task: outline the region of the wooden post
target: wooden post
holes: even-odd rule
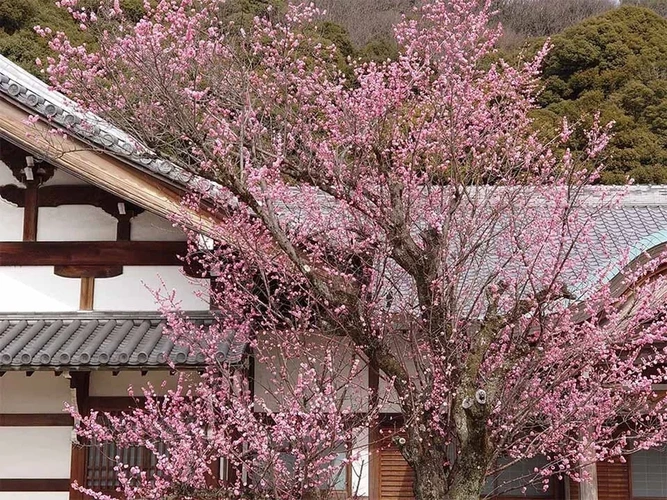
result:
[[[72,372],[70,382],[70,390],[73,391],[73,398],[76,402],[79,413],[84,416],[89,413],[89,396],[90,372]],[[73,441],[71,453],[71,460],[70,481],[77,481],[79,485],[85,485],[85,481],[86,447]],[[70,487],[69,500],[84,500],[84,494]]]
[[[37,241],[38,209],[38,184],[34,181],[27,181],[27,186],[25,192],[25,202],[23,222],[23,241]]]
[[[94,292],[95,278],[93,277],[83,276],[85,277],[81,277],[80,300],[79,310],[84,311],[89,311],[93,310],[94,296]]]

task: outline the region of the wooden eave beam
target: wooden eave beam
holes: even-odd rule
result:
[[[57,207],[65,205],[88,205],[100,208],[109,214],[115,217],[119,216],[118,204],[124,200],[95,186],[89,185],[55,185],[39,187],[38,207]],[[0,197],[20,207],[25,207],[28,189],[13,185],[0,186]],[[136,215],[144,210],[129,203],[126,209],[129,215]]]
[[[104,152],[94,150],[91,146],[73,137],[63,139],[48,132],[53,128],[47,123],[39,122],[32,126],[27,123],[30,113],[3,98],[0,98],[0,136],[39,157],[46,158],[50,164],[63,169],[74,175],[119,197],[125,199],[162,217],[170,219],[175,216],[182,216],[187,225],[205,234],[214,235],[215,225],[219,222],[214,215],[204,210],[196,211],[182,206],[181,201],[184,190],[177,187]]]
[[[159,241],[106,241],[104,242],[0,242],[0,266],[135,266],[148,265],[181,266],[184,262],[178,257],[187,254],[187,242]]]

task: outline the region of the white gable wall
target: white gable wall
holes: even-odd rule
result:
[[[62,169],[55,169],[54,175],[43,184],[43,186],[58,185],[84,185],[88,183],[71,174]]]
[[[39,207],[37,241],[116,241],[116,219],[97,207],[86,205],[65,205],[57,207]]]
[[[65,278],[54,275],[53,267],[36,266],[32,267],[6,267],[0,266],[0,313],[25,312],[49,312],[76,311],[79,305],[80,283],[78,279]]]
[[[173,223],[168,220],[158,216],[150,212],[145,211],[133,218],[131,226],[131,239],[135,241],[185,241],[187,238],[184,232],[178,227],[174,227]]]
[[[0,241],[22,241],[23,209],[15,206],[0,198]],[[19,185],[18,181],[14,178],[10,170],[4,163],[0,161],[0,185],[12,184]]]
[[[153,295],[153,291],[160,291],[161,295],[171,295],[174,291],[176,301],[182,310],[209,310],[208,299],[197,296],[204,291],[205,280],[194,280],[184,275],[179,267],[171,266],[125,266],[122,275],[113,278],[97,279],[95,283],[94,310],[103,311],[158,311],[158,306]]]

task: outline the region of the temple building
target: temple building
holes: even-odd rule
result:
[[[0,500],[60,500],[84,498],[69,485],[74,482],[109,493],[114,492],[113,447],[99,448],[82,446],[73,432],[74,421],[64,409],[65,404],[76,406],[83,414],[91,409],[120,411],[134,404],[126,389],[131,385],[137,389],[151,382],[156,386],[173,387],[178,370],[197,378],[205,358],[176,344],[163,333],[164,319],[160,316],[153,291],[162,288],[176,291],[183,309],[197,322],[210,322],[210,305],[200,292],[206,283],[183,267],[181,256],[187,251],[185,234],[171,221],[182,211],[181,200],[193,182],[212,190],[215,186],[160,159],[145,159],[136,154],[131,139],[121,131],[76,110],[72,103],[9,61],[0,56]],[[358,444],[366,450],[340,483],[341,497],[352,495],[373,500],[409,500],[412,496],[411,473],[397,449],[386,445],[379,428],[371,428]],[[634,187],[623,205],[601,223],[617,245],[657,252],[667,244],[667,187]],[[653,450],[635,454],[625,461],[598,463],[595,469],[598,500],[667,499],[667,452]],[[555,480],[552,489],[510,492],[501,498],[590,499],[578,484]],[[249,347],[244,344],[220,345],[229,365],[251,370]],[[217,223],[216,214],[205,210],[189,213],[203,232]],[[151,470],[151,456],[137,449],[123,459]],[[379,420],[386,429],[400,431],[400,420],[390,411]],[[223,479],[228,472],[223,461],[211,469],[211,481]],[[537,464],[527,460],[509,471],[519,474]],[[36,133],[28,117],[39,116]],[[368,383],[371,388],[379,383],[369,372]],[[48,132],[55,126],[66,138]]]

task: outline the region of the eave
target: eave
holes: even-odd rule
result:
[[[62,169],[81,179],[167,219],[172,219],[176,216],[183,216],[188,226],[195,228],[204,233],[212,233],[217,221],[215,217],[206,211],[197,211],[184,207],[181,202],[186,190],[146,172],[108,153],[96,150],[89,144],[71,135],[66,138],[53,133],[54,128],[52,124],[40,120],[35,123],[29,123],[30,113],[15,102],[8,99],[3,95],[0,99],[0,137]]]

